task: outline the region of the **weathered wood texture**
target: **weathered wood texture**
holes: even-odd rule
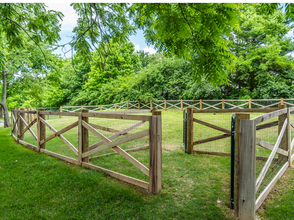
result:
[[[42,120],[39,120],[39,136],[40,134],[39,138],[39,142],[40,141],[46,138],[46,128],[45,124],[40,121]],[[45,119],[45,114],[41,114],[40,112],[44,112],[45,110],[46,109],[43,108],[39,109],[39,117],[43,119],[44,121]],[[45,149],[46,147],[46,143],[43,143],[42,145],[41,143],[39,147],[42,149]]]
[[[239,204],[239,167],[240,153],[239,146],[240,140],[239,142],[240,134],[240,122],[241,118],[242,120],[246,119],[246,120],[250,119],[250,114],[248,113],[236,113],[235,118],[235,136],[234,134],[235,142],[235,153],[234,172],[234,208],[235,216],[238,216],[239,207],[238,202]]]
[[[149,142],[150,146],[149,151],[149,191],[154,194],[158,194],[162,188],[162,134],[161,119],[161,115],[154,115],[150,118],[149,125]]]
[[[19,120],[20,124],[19,125],[19,139],[23,141],[24,139],[24,133],[23,135],[24,127],[25,125],[23,120]],[[25,113],[21,112],[19,117],[25,118],[23,117],[25,117]],[[24,111],[26,109],[23,108],[19,109]]]
[[[239,162],[239,185],[238,208],[238,219],[243,220],[255,220],[255,182],[256,158],[255,160],[256,154],[256,136],[255,121],[251,120],[240,120],[239,131],[239,157],[240,155]]]
[[[82,127],[82,153],[85,153],[89,151],[89,140],[88,129],[83,126]],[[89,123],[89,119],[88,117],[82,116],[82,120],[82,122],[85,121],[83,122]],[[87,162],[88,164],[89,160],[89,157],[87,156],[82,158],[82,162]],[[87,109],[83,109],[82,112],[82,115],[84,114],[83,113],[87,113],[90,111]]]
[[[188,154],[193,154],[193,142],[194,138],[193,131],[194,130],[193,127],[194,126],[193,123],[193,109],[194,108],[191,107],[187,108],[187,150]]]
[[[282,138],[281,143],[279,147],[279,149],[282,149],[288,151],[288,132],[284,132],[284,134]],[[286,113],[278,117],[278,135],[279,135],[282,129],[284,122],[287,117],[287,110]],[[288,160],[288,156],[279,155],[279,159],[283,160],[281,161],[286,161]],[[279,109],[286,109],[288,105],[282,104],[280,106],[279,104]]]

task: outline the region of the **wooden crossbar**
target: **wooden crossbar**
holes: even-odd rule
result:
[[[193,145],[196,145],[204,143],[213,141],[229,137],[232,135],[227,133],[225,134],[224,134],[217,136],[205,139],[199,140],[200,141],[195,141],[194,140]]]
[[[259,116],[253,119],[250,120],[254,120],[256,121],[256,125],[264,121],[266,121],[272,118],[276,117],[280,115],[288,113],[287,112],[287,108],[283,108],[285,109],[282,109],[272,112]]]
[[[205,122],[195,118],[193,118],[194,123],[195,122],[203,125],[214,129],[217,130],[227,133],[231,133],[231,131],[227,129],[211,124],[207,122]]]
[[[36,141],[37,139],[37,137],[31,129],[30,127],[28,128],[30,132],[35,139]],[[28,125],[24,119],[23,119],[21,115],[19,115],[20,119],[22,120],[26,127],[28,127]],[[20,137],[20,136],[19,135],[19,137]]]
[[[128,135],[126,134],[132,135],[127,132],[130,131],[141,125],[145,123],[145,121],[143,121],[136,123],[136,124],[129,127],[121,131],[116,130],[114,131],[117,131],[112,133],[117,133],[113,135],[107,138],[111,139],[110,140],[114,139],[120,136],[121,135]],[[96,148],[104,143],[105,142],[102,141],[98,142],[94,144],[89,147],[89,150],[91,150],[95,148]],[[99,127],[95,125],[94,127],[93,125],[95,124],[89,124],[92,126],[95,128],[101,129]],[[103,127],[102,125],[101,127]],[[140,139],[142,139],[141,137]],[[148,140],[149,142],[149,139]]]
[[[273,121],[275,122],[271,122],[264,124],[256,126],[256,130],[261,130],[267,128],[274,127],[272,126],[277,126],[278,125],[278,121]]]
[[[273,150],[275,145],[274,145],[263,140],[258,138],[256,138],[256,144],[259,146],[272,151]],[[288,156],[288,152],[282,149],[278,148],[277,151],[277,153],[285,156]]]
[[[30,129],[32,125],[34,125],[37,121],[37,119],[35,119],[28,125],[27,126],[22,132],[19,136],[25,135],[24,134],[25,132]],[[37,140],[37,137],[34,138]]]
[[[61,134],[57,136],[73,151],[77,156],[78,154],[78,150],[65,138],[64,138]],[[59,132],[51,126],[48,122],[43,119],[44,118],[39,117],[40,121],[44,124],[52,131],[55,133]]]
[[[125,151],[118,146],[117,145],[112,147],[112,149],[116,151],[120,154],[131,163],[145,174],[148,176],[149,176],[149,169],[133,157]],[[95,135],[101,139],[104,143],[112,143],[112,141],[96,130],[94,128],[84,121],[82,121],[82,126],[83,126],[93,133]]]
[[[13,132],[15,128],[18,130],[17,121],[18,123],[19,118],[18,116],[16,120],[13,113],[12,115],[11,113],[14,123],[14,125],[12,131]]]
[[[212,105],[208,104],[204,102],[203,101],[202,99],[202,106],[204,104],[209,106],[205,108],[203,108],[203,110],[207,109],[211,107],[215,109],[220,109],[216,107],[215,106],[223,104],[222,103],[222,102]]]
[[[91,155],[105,150],[113,147],[116,146],[132,141],[148,135],[149,135],[149,129],[145,129],[145,130],[138,132],[129,136],[127,136],[118,140],[114,141],[110,143],[106,143],[106,144],[102,146],[89,151],[82,154],[82,158],[86,157]]]
[[[256,181],[256,193],[260,186],[266,174],[277,151],[283,136],[286,129],[287,123],[287,117],[285,120],[282,128],[276,143],[271,153],[262,170],[260,173],[260,174]]]
[[[237,108],[242,109],[244,109],[240,107],[243,106],[247,104],[249,104],[249,102],[243,103],[239,105],[235,105],[231,103],[225,102],[224,103],[234,107],[230,108],[231,109]]]
[[[66,131],[70,130],[75,127],[78,126],[78,122],[79,121],[75,122],[68,126],[55,133],[41,141],[40,140],[40,145],[41,145],[58,136],[66,132]]]
[[[124,150],[127,152],[134,152],[144,150],[149,149],[149,145],[146,145],[146,146],[134,148]],[[111,153],[102,155],[95,156],[90,158],[90,160],[92,159],[108,156],[118,154],[118,152],[113,152],[115,153]]]

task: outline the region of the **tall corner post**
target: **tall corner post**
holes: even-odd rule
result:
[[[150,117],[149,124],[149,145],[150,143],[149,152],[149,191],[154,194],[158,194],[162,188],[162,130],[161,111],[158,111],[154,108],[152,111],[152,116]]]
[[[239,187],[238,210],[238,219],[243,220],[255,220],[255,212],[256,190],[255,186],[256,180],[256,124],[255,120],[242,120],[241,118],[239,128]]]
[[[240,181],[239,177],[240,171],[239,172],[240,153],[240,139],[239,141],[240,135],[240,120],[249,120],[250,118],[250,114],[248,113],[236,113],[235,116],[235,132],[234,137],[235,141],[235,145],[234,172],[234,212],[236,217],[238,216],[239,210],[239,189]]]
[[[82,144],[81,149],[82,147],[82,152],[80,153],[84,153],[88,151],[89,151],[89,144],[88,129],[83,126],[81,126],[81,130],[82,134],[81,138]],[[87,122],[85,123],[89,123],[89,118],[82,115],[82,116],[81,119],[81,120]],[[87,157],[85,157],[81,159],[82,162],[86,162],[89,163],[89,156]],[[90,111],[87,109],[83,109],[82,112],[83,115],[83,113],[87,113]]]
[[[288,151],[289,147],[288,149],[289,142],[288,144],[288,133],[289,132],[285,131],[280,144],[279,148],[280,148],[284,150]],[[278,117],[278,135],[279,135],[282,129],[284,122],[287,117],[287,113],[279,116]],[[288,161],[288,157],[280,154],[278,154],[278,155],[279,160],[286,161],[284,162]],[[287,104],[282,104],[278,106],[280,110],[281,109],[287,108]],[[284,98],[281,98],[281,102],[282,100]]]
[[[44,108],[40,108],[38,112],[38,117],[39,115],[38,119],[39,133],[38,138],[39,136],[38,147],[39,152],[41,148],[42,149],[45,149],[46,147],[46,143],[40,144],[40,142],[46,138],[46,126],[40,119],[41,117],[44,121],[45,119],[45,115],[40,113],[41,112],[47,110]]]
[[[193,142],[194,138],[193,136],[194,132],[193,123],[193,107],[188,107],[187,110],[187,150],[188,154],[193,154]]]

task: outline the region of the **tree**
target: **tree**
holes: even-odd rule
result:
[[[40,42],[46,42],[51,44],[59,40],[60,25],[58,20],[62,18],[62,13],[53,11],[51,10],[47,11],[44,4],[38,3],[0,3],[0,20],[1,24],[0,29],[0,72],[2,76],[3,85],[2,90],[2,100],[0,104],[4,110],[4,127],[9,127],[10,123],[8,113],[8,109],[6,105],[7,91],[7,77],[14,73],[9,71],[9,69],[6,56],[14,50],[16,52],[25,47],[25,44],[30,41],[34,42],[39,49],[46,62],[45,54],[41,48]]]
[[[237,59],[234,66],[235,71],[231,73],[229,77],[231,84],[225,86],[226,96],[233,98],[244,98],[248,97],[255,98],[272,98],[289,97],[289,95],[294,88],[292,84],[294,77],[294,68],[293,59],[286,54],[294,50],[294,46],[290,38],[284,37],[293,27],[289,23],[280,9],[271,14],[265,13],[263,9],[264,4],[245,4],[242,15],[240,25],[240,31],[234,33],[229,42],[229,46],[232,52],[236,55]]]

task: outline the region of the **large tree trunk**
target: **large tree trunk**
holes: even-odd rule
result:
[[[12,127],[11,126],[9,118],[9,114],[8,109],[6,103],[7,86],[7,75],[3,70],[2,72],[3,83],[2,98],[2,102],[1,100],[0,104],[4,110],[4,128],[8,127]]]

